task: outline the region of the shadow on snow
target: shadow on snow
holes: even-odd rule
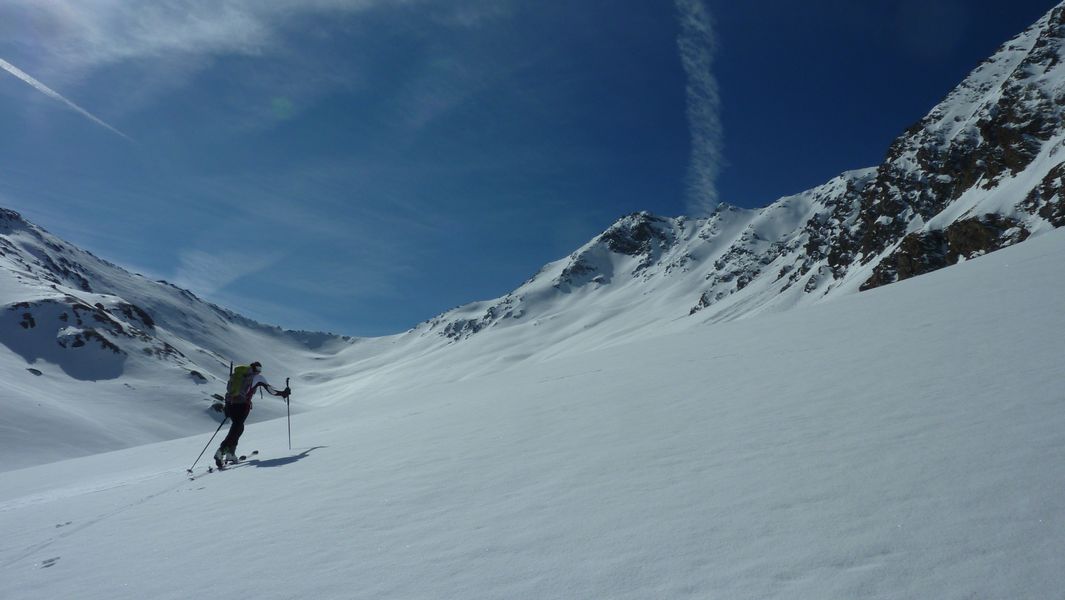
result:
[[[299,454],[291,456],[265,460],[258,460],[256,459],[247,461],[250,466],[254,466],[258,468],[269,468],[285,466],[294,463],[307,457],[310,452],[318,449],[327,448],[327,446],[316,446],[305,450]]]

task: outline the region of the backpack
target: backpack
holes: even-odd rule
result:
[[[227,389],[226,398],[228,402],[244,402],[248,399],[245,396],[248,385],[253,377],[253,372],[250,366],[242,365],[234,368],[228,382]]]

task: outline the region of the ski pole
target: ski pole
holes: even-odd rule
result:
[[[292,450],[291,441],[291,426],[290,403],[290,393],[289,396],[285,398],[286,400],[286,406],[288,418],[288,435],[289,449]],[[286,378],[286,390],[290,391],[289,382],[289,378]]]
[[[224,417],[218,428],[211,437],[207,444],[201,452],[191,467],[187,471],[188,473],[192,473],[195,466],[213,441],[214,438],[228,419],[228,417]]]

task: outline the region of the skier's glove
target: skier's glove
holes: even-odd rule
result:
[[[289,398],[291,392],[290,388],[285,388],[279,395],[287,401]]]

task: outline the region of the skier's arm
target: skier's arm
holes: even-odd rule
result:
[[[287,397],[286,390],[278,391],[269,384],[261,374],[257,374],[253,382],[253,390],[260,387],[264,388],[269,393],[275,396]]]

